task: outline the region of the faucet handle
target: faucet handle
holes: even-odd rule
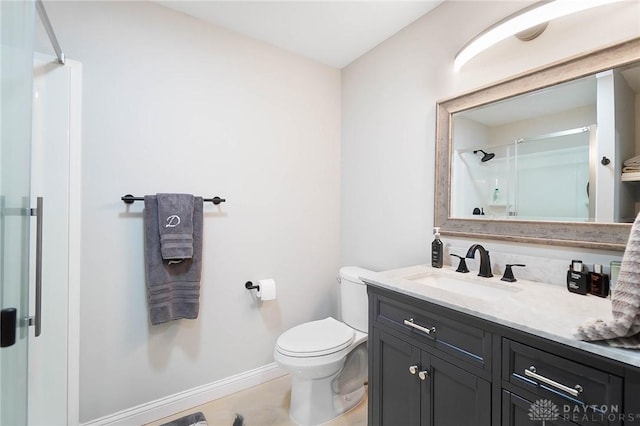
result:
[[[449,255],[454,256],[460,259],[460,260],[457,270],[456,268],[456,272],[466,273],[470,272],[466,264],[465,257],[457,255],[458,254],[451,254]]]
[[[524,267],[527,265],[521,264],[505,264],[506,268],[502,278],[501,279],[502,281],[511,282],[515,282],[518,280],[514,277],[513,273],[512,268],[514,266],[520,267]]]

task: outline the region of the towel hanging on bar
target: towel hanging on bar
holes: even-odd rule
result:
[[[158,226],[159,222],[158,200],[156,195],[144,197],[145,208],[144,213],[145,240],[144,249],[144,258],[148,300],[149,318],[152,325],[159,324],[178,319],[194,319],[198,318],[202,260],[203,222],[203,203],[201,197],[195,197],[193,207],[193,254],[191,258],[178,261],[166,260],[162,258],[161,239]]]

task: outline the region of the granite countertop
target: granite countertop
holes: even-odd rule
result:
[[[362,275],[361,279],[371,285],[390,290],[449,308],[551,340],[638,367],[640,367],[640,350],[623,349],[611,347],[604,343],[594,343],[577,340],[573,336],[573,332],[578,326],[591,320],[600,319],[607,321],[612,320],[611,299],[589,295],[581,295],[568,292],[566,287],[524,280],[511,283],[501,281],[499,276],[488,278],[477,277],[474,271],[467,274],[456,273],[450,266],[439,269],[424,265],[410,267]]]

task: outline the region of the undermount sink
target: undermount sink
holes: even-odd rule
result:
[[[494,301],[499,298],[508,296],[511,294],[521,292],[522,288],[516,285],[497,282],[493,279],[465,275],[458,277],[449,276],[448,274],[440,274],[435,272],[406,276],[402,278],[423,284],[449,292],[488,301]]]

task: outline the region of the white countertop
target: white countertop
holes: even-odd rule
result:
[[[458,273],[452,268],[446,266],[440,270],[426,265],[418,265],[411,267],[368,274],[361,277],[367,283],[449,308],[589,352],[635,366],[640,368],[640,350],[623,349],[611,347],[604,343],[594,343],[577,340],[573,337],[573,331],[580,325],[594,319],[601,319],[607,321],[612,319],[611,300],[591,295],[582,295],[571,293],[565,287],[523,280],[512,283],[501,281],[499,276],[488,278],[477,277],[475,270],[466,274]]]

